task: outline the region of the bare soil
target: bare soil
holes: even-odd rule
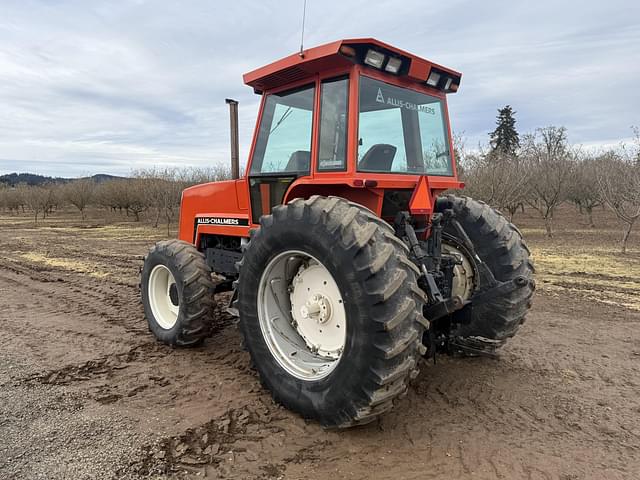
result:
[[[494,479],[640,479],[640,241],[636,233],[625,257],[617,253],[618,227],[604,212],[597,212],[601,228],[594,230],[569,206],[557,217],[558,233],[553,240],[544,239],[542,223],[527,213],[515,218],[528,239],[538,266],[538,291],[531,314],[518,335],[503,350],[500,359],[438,357],[436,364],[425,362],[409,393],[390,414],[371,425],[346,431],[328,431],[277,406],[261,386],[240,343],[235,321],[220,310],[217,331],[201,348],[173,349],[157,343],[148,331],[139,301],[138,274],[146,248],[162,237],[162,231],[121,219],[114,223],[96,211],[84,226],[73,212],[60,212],[36,227],[28,216],[0,216],[0,416],[0,478],[252,478],[413,479],[445,478]]]

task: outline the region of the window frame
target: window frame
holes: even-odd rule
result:
[[[349,162],[349,146],[350,142],[349,133],[350,114],[351,76],[348,71],[343,74],[318,79],[319,89],[318,113],[317,124],[317,142],[315,160],[315,172],[320,173],[343,172],[347,171]],[[346,80],[346,101],[344,143],[344,162],[341,167],[327,168],[320,168],[320,148],[322,132],[322,100],[324,84],[342,80]]]
[[[317,79],[306,79],[298,84],[288,85],[281,88],[272,90],[263,94],[256,126],[255,137],[251,149],[251,161],[247,168],[247,177],[292,177],[297,178],[311,175],[313,168],[315,144],[316,142],[314,125],[315,127],[318,96],[319,96]],[[309,88],[313,89],[312,107],[311,114],[311,126],[309,150],[310,154],[309,168],[305,171],[292,171],[264,172],[254,172],[255,159],[257,149],[260,141],[260,134],[262,129],[265,109],[267,108],[267,102],[270,96],[287,94],[305,90]],[[264,152],[260,164],[261,170],[264,160]],[[265,147],[265,152],[268,145],[268,137]]]

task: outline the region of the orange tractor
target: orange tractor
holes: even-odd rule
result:
[[[212,332],[215,292],[233,291],[228,311],[238,316],[243,340],[264,385],[282,405],[329,426],[345,427],[367,423],[390,409],[418,373],[419,361],[440,353],[492,354],[516,333],[530,307],[534,290],[533,269],[527,248],[518,229],[487,204],[444,192],[461,189],[453,152],[445,94],[457,92],[462,74],[374,39],[341,40],[303,51],[243,75],[245,81],[262,99],[245,175],[239,179],[237,116],[237,102],[231,100],[232,180],[194,186],[183,191],[179,227],[179,240],[159,241],[146,256],[141,279],[142,300],[150,329],[158,339],[170,345],[195,346]]]

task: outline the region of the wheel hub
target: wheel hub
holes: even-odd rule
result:
[[[317,263],[312,262],[301,266],[293,280],[290,298],[292,308],[291,312],[296,330],[305,341],[310,350],[328,358],[337,359],[343,350],[346,336],[344,312],[341,295],[332,277],[325,267]],[[340,308],[333,307],[338,304]]]
[[[453,270],[454,275],[452,285],[452,297],[459,296],[464,302],[470,299],[475,289],[475,272],[471,262],[462,250],[448,243],[442,243],[442,249],[443,253],[455,256],[462,262],[455,266]]]
[[[331,317],[331,304],[328,298],[321,294],[314,294],[300,309],[301,318],[314,320],[322,324],[326,323]]]

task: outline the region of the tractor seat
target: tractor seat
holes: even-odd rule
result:
[[[386,172],[391,171],[393,160],[397,149],[395,146],[387,144],[376,144],[371,146],[359,162],[358,167],[359,171]]]
[[[292,153],[286,166],[285,171],[288,172],[310,172],[310,151],[300,151],[300,150]]]

